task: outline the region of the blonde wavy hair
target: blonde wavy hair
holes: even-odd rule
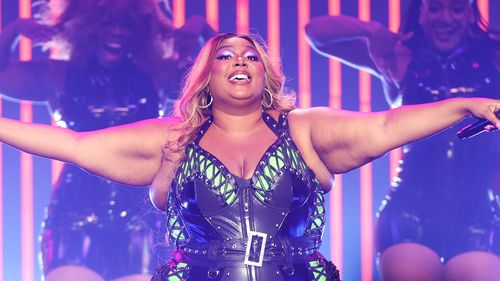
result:
[[[256,49],[264,66],[265,72],[265,87],[272,96],[272,104],[269,97],[263,95],[263,104],[271,106],[263,106],[263,110],[276,110],[282,113],[289,112],[295,108],[295,92],[284,87],[285,77],[282,71],[280,61],[276,60],[271,63],[265,44],[255,35],[246,35],[230,33],[224,33],[211,38],[200,51],[192,67],[185,77],[180,97],[180,122],[170,128],[170,132],[163,148],[164,160],[151,185],[150,191],[151,195],[157,190],[161,190],[170,185],[175,176],[177,170],[185,158],[185,150],[187,145],[192,142],[200,131],[203,124],[212,115],[211,107],[203,108],[207,103],[207,92],[210,78],[212,63],[215,59],[216,52],[223,41],[229,38],[236,37],[245,39]],[[166,197],[160,196],[163,201]]]
[[[166,143],[169,151],[179,153],[182,155],[186,147],[196,136],[204,123],[211,115],[211,107],[203,108],[199,105],[207,105],[207,100],[208,86],[210,79],[210,75],[212,63],[215,59],[215,55],[219,47],[223,41],[229,38],[236,37],[247,40],[257,51],[265,68],[265,87],[272,96],[272,102],[268,95],[263,95],[263,104],[270,105],[268,108],[263,106],[263,110],[268,110],[273,109],[283,113],[289,112],[295,108],[295,92],[284,88],[285,78],[279,61],[272,63],[268,54],[266,46],[258,36],[229,33],[224,33],[216,36],[207,41],[207,42],[201,50],[194,64],[186,76],[184,82],[180,97],[180,104],[179,109],[182,121],[171,129],[179,131],[178,137],[172,142]],[[178,160],[181,161],[183,157]]]

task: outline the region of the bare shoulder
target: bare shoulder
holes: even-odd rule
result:
[[[326,124],[336,115],[337,111],[326,107],[311,107],[313,108],[297,109],[290,112],[288,116],[288,122],[290,130],[290,133],[294,141],[299,146],[309,151],[313,149],[312,143],[312,139],[314,131],[318,128],[322,128],[322,124]]]
[[[332,187],[334,177],[328,170],[325,164],[320,157],[313,145],[313,142],[311,136],[313,124],[320,121],[321,115],[332,113],[331,109],[324,107],[313,107],[315,108],[300,109],[296,109],[290,112],[288,116],[290,132],[290,135],[307,165],[313,172],[320,183],[324,191],[328,192]]]
[[[181,118],[179,117],[166,117],[162,118],[159,118],[149,119],[132,124],[132,126],[139,126],[144,128],[145,129],[157,131],[167,132],[171,132],[175,131],[175,127],[181,123]]]
[[[296,123],[299,125],[305,125],[312,122],[322,121],[317,118],[323,118],[329,116],[334,116],[338,114],[342,111],[326,107],[313,107],[309,108],[299,109],[292,110],[289,114],[289,122],[292,126],[292,123]]]
[[[164,142],[173,135],[176,135],[177,130],[175,130],[175,126],[180,123],[180,118],[176,117],[167,117],[165,118],[159,118],[149,119],[113,128],[110,130],[118,130],[118,133],[123,134],[128,134],[137,137],[141,138],[145,141],[157,142],[159,141]]]
[[[133,123],[129,125],[124,125],[127,126],[141,128],[163,129],[168,130],[179,124],[180,124],[181,120],[180,117],[172,116],[173,117],[153,118],[144,120]]]

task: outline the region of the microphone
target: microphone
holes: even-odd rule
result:
[[[470,138],[475,136],[485,131],[484,127],[488,125],[492,125],[492,124],[489,120],[485,119],[480,119],[475,122],[464,127],[457,132],[457,137],[462,140]],[[495,111],[495,115],[499,118],[500,118],[500,110],[496,110],[498,111]]]

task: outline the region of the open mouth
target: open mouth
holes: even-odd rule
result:
[[[244,72],[238,72],[233,74],[229,77],[229,81],[232,82],[246,82],[251,81],[251,76]]]

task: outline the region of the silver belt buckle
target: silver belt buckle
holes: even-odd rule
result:
[[[248,231],[248,239],[246,247],[244,263],[246,265],[250,265],[255,266],[262,267],[265,250],[267,235],[266,233],[254,231]]]

